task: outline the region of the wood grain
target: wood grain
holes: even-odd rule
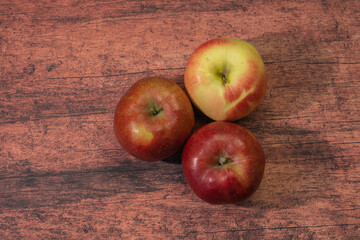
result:
[[[86,1],[36,1],[4,0],[0,5],[0,239],[7,239],[284,239],[358,239],[360,235],[360,109],[360,1],[289,1],[285,3],[274,1],[154,1],[120,1],[108,0]],[[123,93],[138,79],[152,75],[158,75],[171,78],[184,88],[183,79],[184,69],[192,51],[203,42],[216,37],[232,37],[249,41],[260,51],[267,68],[269,83],[265,101],[253,114],[237,122],[253,131],[263,145],[267,161],[264,179],[259,189],[251,199],[239,205],[213,206],[200,201],[190,190],[183,176],[180,159],[181,151],[169,159],[154,163],[141,162],[126,153],[117,143],[112,128],[113,113],[117,102]],[[196,110],[196,128],[210,121]]]

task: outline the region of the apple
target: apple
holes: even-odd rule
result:
[[[148,77],[140,80],[130,87],[117,104],[114,119],[114,126],[115,134],[121,146],[129,153],[139,159],[146,161],[155,161],[162,160],[170,156],[180,149],[191,134],[195,122],[193,109],[190,101],[186,93],[172,80],[160,77]]]
[[[199,46],[192,54],[186,67],[184,78],[186,90],[195,106],[207,116],[216,121],[234,121],[246,116],[249,114],[263,101],[266,91],[267,80],[265,66],[259,53],[250,43],[236,39],[224,38],[219,38],[208,41]]]
[[[254,135],[247,129],[234,123],[226,122],[213,122],[199,128],[187,141],[183,150],[182,157],[182,162],[183,172],[187,182],[195,194],[201,199],[211,204],[233,204],[238,203],[246,199],[254,193],[258,188],[261,182],[263,176],[265,164],[265,158],[263,150],[260,144]]]

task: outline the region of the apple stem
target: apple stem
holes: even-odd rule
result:
[[[222,81],[225,86],[226,83],[226,77],[224,76],[222,76]]]
[[[149,113],[153,116],[154,116],[158,115],[162,110],[163,112],[163,108],[158,106],[156,106],[158,105],[154,103],[156,102],[151,102],[150,105]]]
[[[231,158],[227,157],[221,157],[220,156],[219,163],[221,166],[226,164],[232,162]]]
[[[221,79],[224,86],[225,85],[228,83],[227,76],[227,71],[225,70],[223,71],[218,73],[218,75]]]
[[[152,114],[155,116],[159,114],[163,109],[161,107],[157,109],[158,108],[154,107],[151,109]]]

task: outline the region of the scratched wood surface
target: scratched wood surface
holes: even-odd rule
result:
[[[360,1],[355,1],[255,1],[157,1],[93,0],[64,1],[2,0],[0,6],[0,239],[276,239],[359,239],[360,228]],[[213,206],[200,201],[190,190],[184,179],[181,167],[181,152],[166,160],[153,163],[142,162],[128,155],[117,143],[112,128],[113,113],[117,102],[123,93],[138,79],[153,75],[171,78],[184,88],[183,79],[184,69],[192,51],[204,41],[219,37],[232,37],[249,41],[259,50],[267,67],[269,84],[265,101],[256,111],[238,123],[252,130],[264,147],[267,162],[264,178],[259,189],[251,199],[239,205]],[[196,110],[196,128],[209,121]]]

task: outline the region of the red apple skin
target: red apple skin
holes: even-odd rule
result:
[[[216,121],[235,121],[246,116],[255,110],[257,106],[263,102],[267,88],[267,78],[265,66],[261,57],[253,45],[247,42],[236,39],[226,38],[219,38],[210,40],[202,44],[192,53],[185,70],[184,78],[185,86],[191,100],[197,108],[210,118]]]
[[[198,129],[188,140],[183,150],[182,159],[182,164],[184,175],[190,187],[199,198],[211,204],[234,204],[239,203],[250,197],[258,188],[261,182],[263,176],[265,164],[265,158],[263,150],[260,144],[254,135],[247,129],[234,123],[224,122],[212,122]],[[231,159],[231,161],[222,165],[218,161],[226,157]]]
[[[139,159],[146,161],[157,161],[162,160],[170,156],[180,149],[191,134],[195,122],[194,118],[194,114],[191,103],[185,92],[174,81],[160,77],[149,77],[138,81],[124,94],[118,103],[115,111],[114,122],[114,126],[115,134],[121,146],[129,153]]]

